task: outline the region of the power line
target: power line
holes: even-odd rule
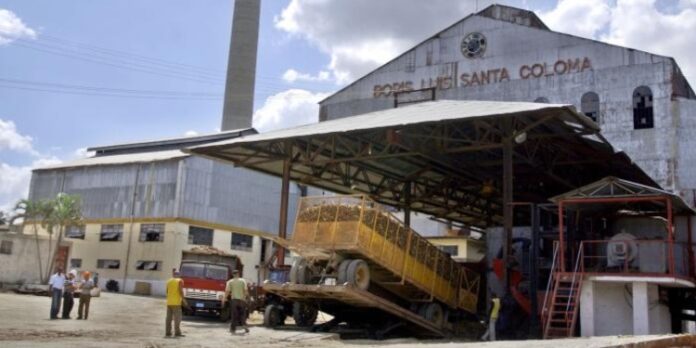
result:
[[[0,78],[0,82],[11,84],[27,85],[31,86],[48,87],[64,89],[71,89],[88,91],[101,92],[121,93],[128,94],[137,94],[160,95],[177,96],[208,97],[222,98],[222,94],[218,93],[198,92],[174,91],[148,90],[125,89],[78,85],[72,85],[56,83],[32,81],[20,80],[4,78]]]

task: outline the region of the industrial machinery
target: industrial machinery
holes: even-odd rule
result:
[[[210,247],[195,247],[188,251],[182,251],[182,259],[180,267],[181,278],[184,282],[184,297],[189,305],[184,314],[193,315],[197,312],[204,312],[215,313],[224,321],[228,320],[230,316],[229,307],[222,308],[222,301],[227,280],[232,279],[232,273],[235,269],[241,273],[243,269],[243,265],[237,256],[226,253],[218,249]]]
[[[290,249],[300,256],[293,264],[286,284],[264,284],[264,290],[297,302],[293,309],[293,317],[296,322],[306,325],[316,317],[316,311],[320,309],[334,316],[333,324],[369,321],[367,311],[385,327],[375,334],[380,335],[400,327],[409,326],[432,335],[447,336],[449,320],[477,312],[479,275],[456,263],[446,254],[406,226],[385,207],[360,194],[355,196],[305,197],[301,199]],[[382,315],[376,313],[375,309],[380,310]]]

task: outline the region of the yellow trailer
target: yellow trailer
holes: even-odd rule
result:
[[[362,195],[306,197],[301,198],[290,246],[302,258],[295,261],[290,272],[290,282],[300,284],[349,285],[375,294],[398,303],[439,327],[445,326],[449,314],[461,310],[476,314],[479,285],[479,275],[455,262],[446,254],[404,224],[387,208]]]

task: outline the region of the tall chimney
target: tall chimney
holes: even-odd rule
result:
[[[260,17],[260,0],[235,0],[226,82],[221,130],[223,131],[237,129],[250,128],[252,123],[256,64]]]

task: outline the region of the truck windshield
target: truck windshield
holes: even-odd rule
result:
[[[181,265],[180,273],[184,277],[199,278],[203,278],[205,274],[205,264],[185,263]]]
[[[206,272],[206,278],[210,279],[221,280],[227,280],[228,278],[228,269],[225,267],[217,265],[207,265]]]
[[[180,272],[183,277],[198,278],[203,278],[217,280],[228,280],[228,268],[224,266],[218,265],[209,264],[189,263],[182,263]]]

